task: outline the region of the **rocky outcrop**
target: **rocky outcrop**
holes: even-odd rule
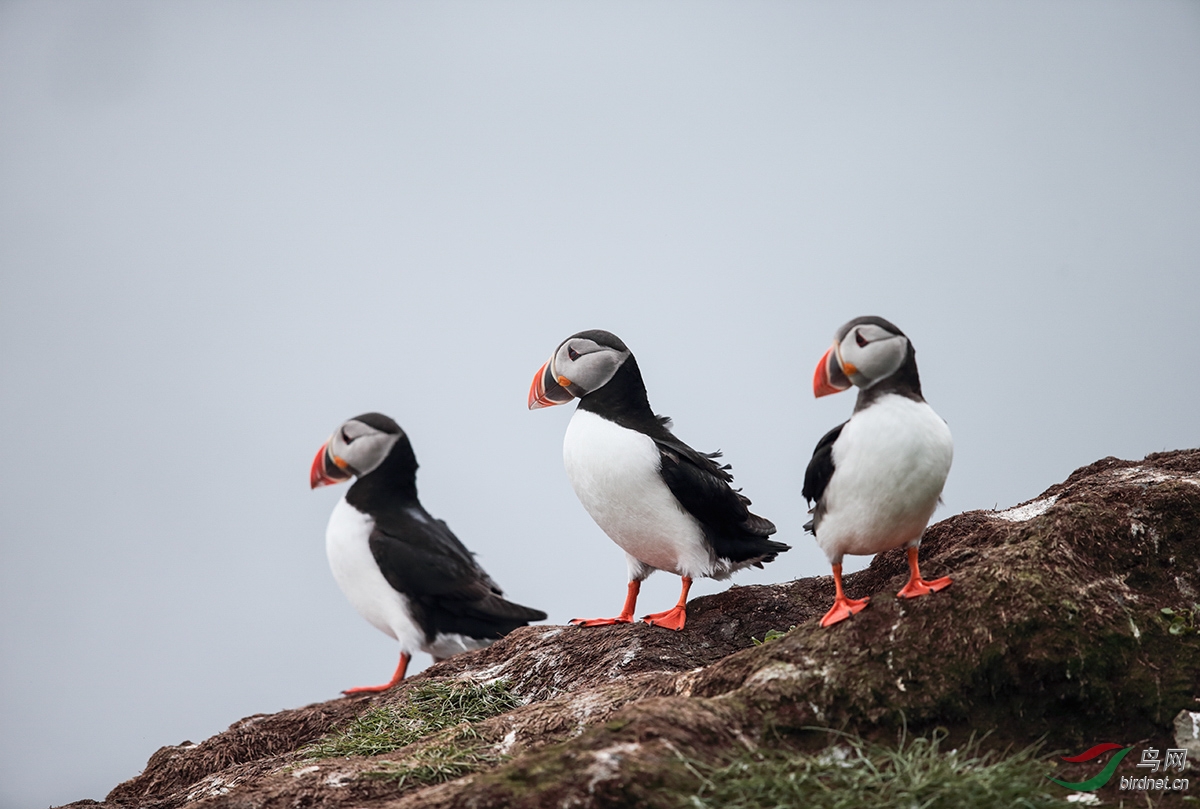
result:
[[[942,593],[908,602],[894,597],[908,574],[902,551],[881,554],[867,570],[846,578],[849,596],[872,595],[869,609],[826,631],[815,623],[832,600],[832,580],[822,577],[769,586],[738,587],[691,602],[686,630],[676,633],[641,625],[587,629],[539,626],[520,629],[487,649],[442,662],[384,695],[347,698],[269,716],[250,717],[204,742],[160,749],[142,774],[113,789],[103,805],[117,807],[354,807],[679,806],[697,786],[699,766],[718,766],[747,750],[824,743],[814,728],[837,728],[870,738],[944,727],[953,735],[986,734],[997,745],[1044,740],[1048,748],[1082,749],[1099,741],[1170,741],[1177,713],[1200,708],[1200,614],[1200,482],[1200,449],[1151,455],[1139,463],[1107,458],[1078,471],[1031,502],[1003,511],[971,511],[940,522],[927,531],[921,563],[928,576],[952,575],[956,583]],[[476,690],[498,684],[512,697],[501,714],[446,726],[422,723],[420,714],[404,713],[411,741],[386,753],[327,757],[333,739],[388,714],[389,706],[410,708],[436,692],[462,701]]]

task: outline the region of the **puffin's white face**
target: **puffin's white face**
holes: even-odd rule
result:
[[[310,482],[312,488],[340,482],[352,476],[362,476],[368,474],[380,465],[388,455],[402,434],[397,425],[395,433],[360,421],[357,417],[343,423],[317,453],[311,469]]]
[[[562,404],[597,390],[609,382],[631,353],[627,348],[617,348],[577,334],[563,342],[548,361],[536,373],[530,389],[528,403],[530,409]]]
[[[909,348],[908,338],[897,330],[893,330],[864,318],[859,318],[848,323],[840,329],[833,345],[820,360],[814,375],[814,394],[818,397],[845,390],[852,385],[865,389],[895,373],[903,364]]]
[[[861,388],[867,388],[876,382],[893,374],[903,362],[909,346],[906,336],[895,334],[880,326],[872,324],[864,324],[852,327],[837,345],[838,358],[843,372],[852,383]]]

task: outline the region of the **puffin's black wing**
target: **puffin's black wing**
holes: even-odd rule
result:
[[[733,479],[728,466],[719,465],[714,461],[721,453],[706,454],[698,452],[668,433],[653,436],[661,457],[661,476],[681,506],[699,521],[718,556],[737,562],[754,559],[757,567],[774,559],[777,554],[790,549],[788,545],[766,539],[777,530],[772,522],[749,511],[750,500],[729,485]]]
[[[847,422],[843,422],[820,439],[815,448],[811,459],[807,467],[801,495],[810,503],[815,502],[814,518],[803,526],[804,530],[813,533],[823,514],[821,498],[834,472],[833,446]]]
[[[438,633],[455,633],[477,638],[499,638],[516,628],[547,617],[544,612],[509,602],[502,597],[502,592],[442,520],[434,520],[422,510],[391,516],[384,522],[378,521],[369,538],[370,549],[385,579],[398,591],[408,597],[414,616],[431,641]]]

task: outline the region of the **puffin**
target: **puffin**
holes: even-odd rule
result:
[[[500,589],[443,521],[432,517],[418,501],[416,483],[418,465],[408,436],[391,417],[375,412],[359,415],[343,423],[317,452],[310,470],[310,487],[315,488],[357,478],[333,510],[326,532],[326,551],[333,576],[352,605],[368,622],[400,643],[400,662],[388,684],[348,688],[343,694],[376,693],[392,688],[404,678],[413,653],[419,650],[429,653],[436,663],[459,652],[483,648],[514,629],[547,618],[547,613],[506,601]]]
[[[953,582],[948,576],[929,581],[922,578],[917,557],[922,535],[938,503],[952,463],[953,443],[949,428],[923,398],[913,344],[901,330],[883,317],[866,316],[853,319],[837,330],[834,343],[820,359],[814,373],[813,386],[815,398],[857,387],[860,392],[851,418],[821,437],[805,472],[802,494],[811,506],[812,519],[803,527],[816,538],[831,564],[835,588],[834,604],[820,622],[826,628],[864,610],[870,598],[852,599],[845,596],[841,577],[843,554],[872,555],[905,545],[911,577],[897,596],[909,599],[944,589]]]
[[[696,576],[725,580],[735,571],[752,565],[760,568],[791,547],[767,538],[777,530],[772,522],[749,511],[750,500],[731,486],[730,466],[716,463],[721,454],[698,452],[672,434],[670,419],[653,413],[636,359],[622,339],[604,330],[585,330],[566,338],[535,374],[528,395],[529,410],[580,400],[565,433],[563,452],[565,470],[578,499],[599,527],[627,554],[628,582],[624,607],[616,618],[573,619],[573,625],[589,627],[632,622],[641,582],[656,569],[672,573],[683,579],[678,605],[668,610],[643,617],[651,625],[679,631],[685,626],[687,595]]]

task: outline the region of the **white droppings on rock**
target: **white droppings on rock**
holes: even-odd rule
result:
[[[812,672],[815,677],[820,680],[827,680],[832,672],[832,668],[826,661],[820,664],[812,657],[808,655],[801,656],[801,662],[806,669]],[[837,652],[835,650],[832,655],[836,656]]]
[[[596,785],[604,781],[611,780],[617,776],[623,757],[637,752],[642,746],[638,743],[621,743],[592,753],[593,762],[586,768],[585,775],[589,776],[587,787],[589,793],[594,794]]]
[[[473,677],[482,683],[489,684],[493,683],[501,679],[505,679],[506,662],[500,664],[494,665],[475,673]]]
[[[189,802],[228,794],[230,790],[237,782],[236,778],[226,782],[220,775],[210,775],[199,782],[185,797],[185,802]]]
[[[853,752],[848,748],[844,746],[833,746],[824,751],[817,756],[815,760],[820,765],[825,767],[834,766],[841,768],[846,768],[855,766],[855,762],[850,760]]]
[[[901,678],[897,676],[896,682],[895,680],[896,685],[901,692],[906,692],[906,687]]]
[[[760,686],[776,680],[796,681],[800,678],[802,670],[797,666],[789,662],[775,661],[757,671],[746,680],[745,686]]]
[[[1174,737],[1177,747],[1188,750],[1189,756],[1200,756],[1200,712],[1183,710],[1174,718],[1174,726],[1175,732]]]
[[[348,785],[353,779],[353,775],[345,772],[337,772],[330,775],[324,779],[324,783],[331,788],[342,788]]]
[[[1170,481],[1176,481],[1200,486],[1200,477],[1170,470],[1149,469],[1140,466],[1136,466],[1117,470],[1113,470],[1110,474],[1121,481],[1148,484]]]
[[[704,669],[701,667],[677,675],[674,681],[674,686],[676,695],[686,697],[691,696],[696,683]]]
[[[551,638],[555,637],[563,632],[563,628],[560,627],[551,629],[541,634],[540,637],[541,640],[547,640]]]
[[[608,712],[610,705],[602,696],[592,691],[585,691],[568,704],[568,709],[577,721],[577,725],[574,735],[581,735],[589,724],[590,718],[595,715]]]
[[[637,657],[637,653],[642,651],[642,642],[635,637],[630,643],[629,647],[616,663],[612,664],[611,669],[608,669],[608,679],[616,679],[624,674],[623,669],[631,663]]]
[[[992,514],[995,518],[1011,522],[1023,522],[1042,515],[1058,500],[1058,494],[1048,497]]]
[[[1076,803],[1085,806],[1097,806],[1101,805],[1100,799],[1093,793],[1079,792],[1066,796],[1065,800],[1070,803]]]
[[[1159,470],[1148,469],[1144,467],[1136,466],[1111,471],[1110,475],[1123,481],[1143,483],[1154,483],[1163,482],[1174,478],[1175,476]]]
[[[295,770],[290,773],[292,777],[299,778],[303,776],[320,770],[319,764],[310,766]]]
[[[516,728],[512,728],[505,736],[497,746],[496,750],[499,755],[507,755],[516,743],[517,732]]]

